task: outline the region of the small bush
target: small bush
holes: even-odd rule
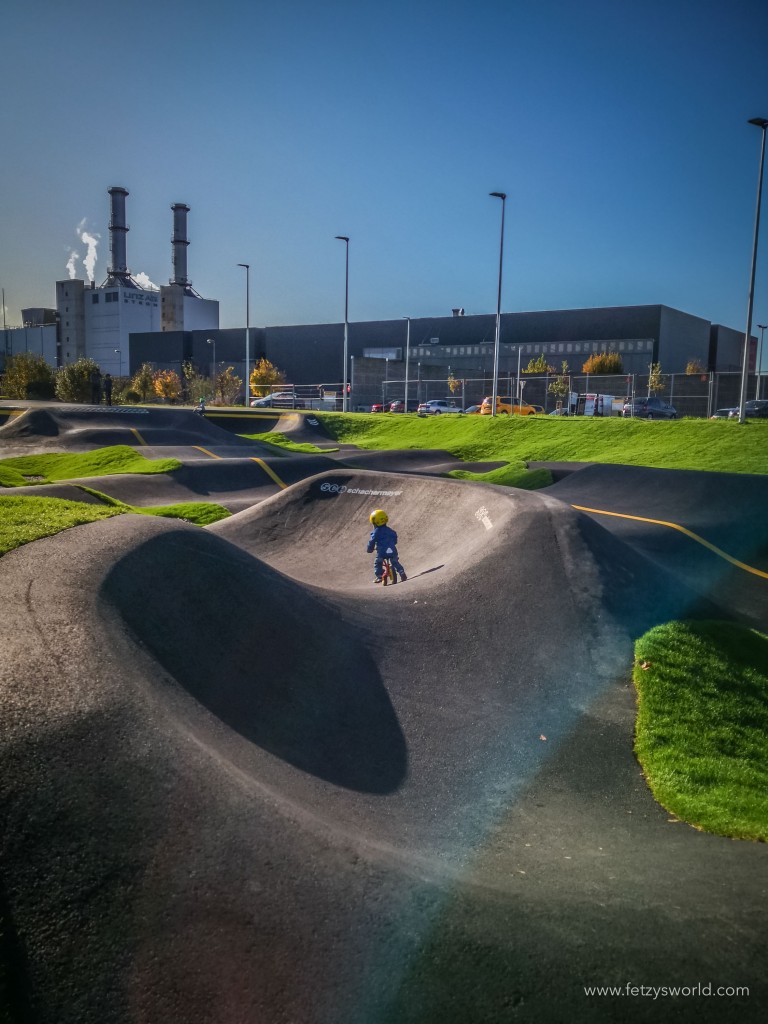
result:
[[[14,399],[50,399],[54,396],[53,372],[42,356],[30,353],[21,353],[7,358],[4,380],[4,390],[7,397]]]
[[[89,403],[91,398],[91,374],[100,368],[92,358],[82,358],[70,364],[63,366],[56,372],[55,381],[55,393],[57,398],[64,402],[81,403]]]

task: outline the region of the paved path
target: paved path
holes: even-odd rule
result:
[[[131,515],[83,526],[15,550],[1,559],[0,678],[3,914],[10,1019],[75,1024],[122,1022],[369,1024],[637,1021],[756,1021],[764,1019],[768,847],[709,836],[672,819],[652,799],[632,753],[634,695],[630,680],[633,638],[654,622],[686,614],[732,615],[739,583],[768,584],[727,562],[727,587],[706,568],[719,555],[685,534],[644,520],[675,521],[724,550],[766,567],[764,534],[748,549],[763,478],[726,482],[731,504],[714,509],[710,474],[655,477],[624,467],[586,467],[543,492],[526,492],[437,478],[409,461],[366,469],[314,456],[293,482],[265,491],[255,478],[252,507],[207,529]],[[371,585],[368,512],[378,504],[390,512],[410,580],[386,589]],[[750,997],[587,996],[584,986],[694,986],[750,986]],[[209,473],[246,472],[230,458],[185,463],[190,491]]]

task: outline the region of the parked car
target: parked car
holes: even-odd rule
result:
[[[768,400],[750,400],[745,403],[745,417],[750,418],[768,418]],[[733,418],[738,419],[740,412],[739,408],[733,408],[729,414],[729,418]]]
[[[465,413],[471,415],[476,414],[480,414],[481,409],[481,405],[472,405],[465,409]]]
[[[463,410],[450,401],[446,400],[431,400],[418,405],[418,415],[439,415],[443,413],[461,413]]]
[[[277,392],[260,398],[253,399],[250,404],[252,408],[304,408],[304,402],[296,398],[292,392]]]
[[[569,416],[570,414],[568,408],[563,408],[557,409],[557,408],[549,413],[550,416]]]
[[[370,409],[371,413],[383,413],[384,409],[383,403],[373,403]]]
[[[405,412],[405,404],[403,400],[396,400],[391,402],[389,406],[389,411],[395,413]]]
[[[533,406],[523,401],[521,404],[510,402],[497,395],[496,402],[496,414],[499,415],[517,414],[522,415],[532,415],[536,413],[540,407]],[[488,396],[483,399],[480,410],[481,415],[492,415],[492,396]]]
[[[624,417],[655,419],[677,419],[677,411],[673,406],[656,397],[647,397],[639,398],[625,402],[622,413]]]
[[[712,419],[729,418],[735,412],[738,417],[738,409],[730,408],[722,408],[715,411],[709,418]]]

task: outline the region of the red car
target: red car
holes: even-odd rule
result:
[[[405,411],[405,405],[403,400],[398,400],[391,402],[389,407],[389,411],[395,413],[400,413]]]
[[[376,403],[371,406],[371,413],[383,413],[383,403]]]

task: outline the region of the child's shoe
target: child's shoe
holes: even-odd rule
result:
[[[407,577],[406,573],[401,571],[399,575],[400,575],[400,581],[406,581],[408,577]]]

